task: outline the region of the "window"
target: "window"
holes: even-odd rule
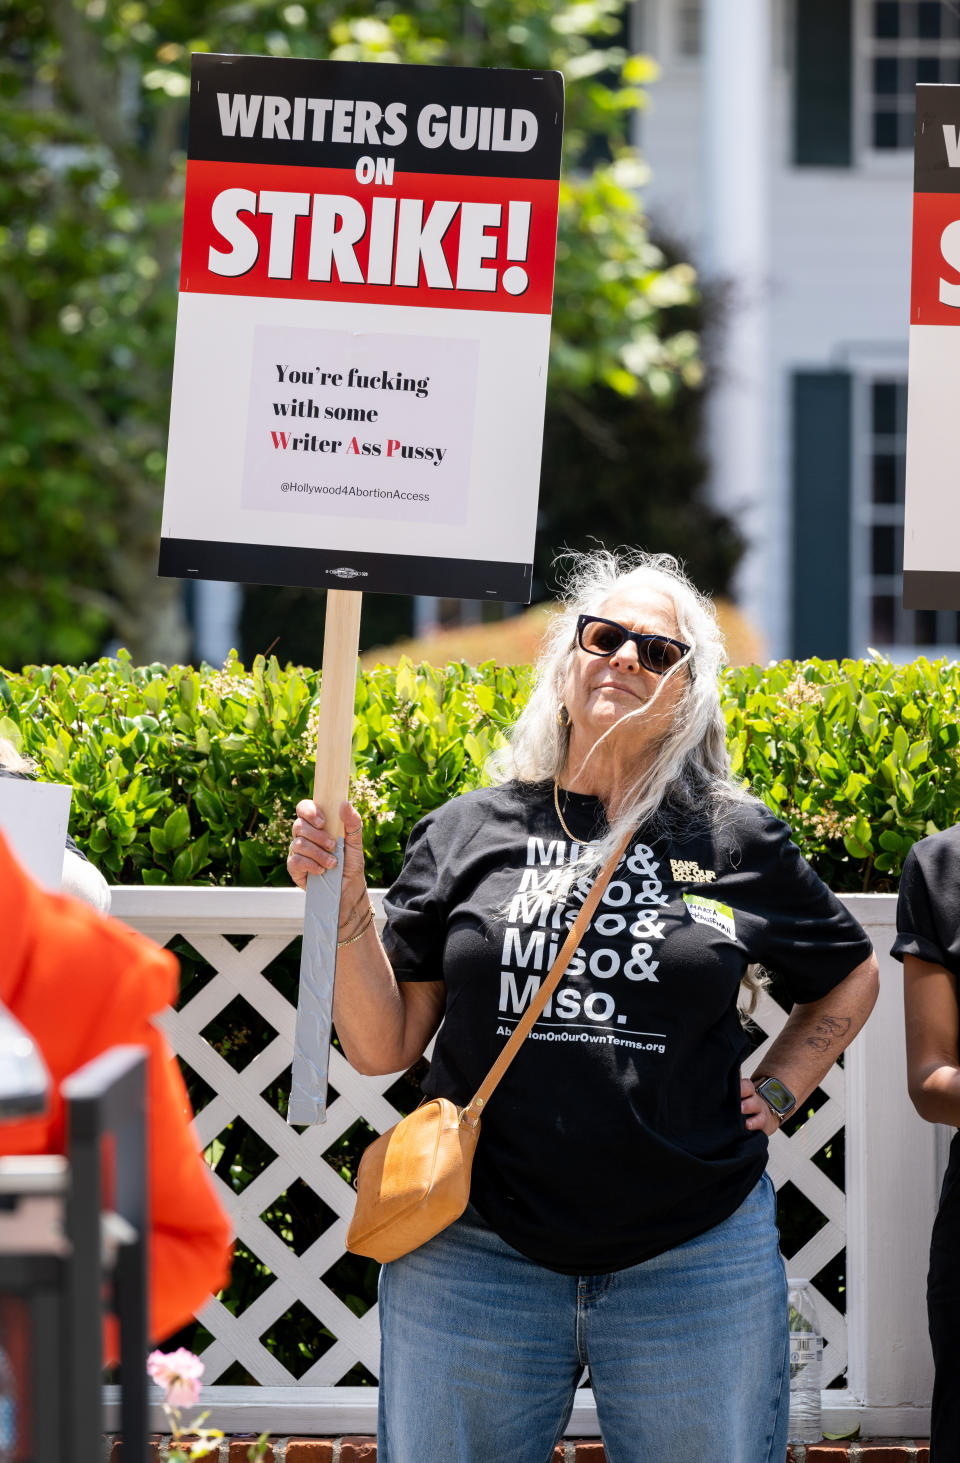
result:
[[[902,608],[903,534],[907,388],[905,379],[878,376],[863,382],[857,411],[862,425],[856,464],[858,484],[855,514],[854,552],[859,561],[854,575],[853,638],[855,653],[862,653],[869,645],[884,650],[895,648],[947,648],[960,644],[960,615],[952,611],[913,611]]]
[[[701,0],[679,0],[675,14],[675,48],[677,56],[686,59],[697,59],[701,56],[702,46],[702,9]]]
[[[960,8],[951,0],[869,0],[864,50],[866,71],[864,92],[867,102],[863,136],[864,145],[872,151],[889,152],[913,148],[916,83],[960,83]]]

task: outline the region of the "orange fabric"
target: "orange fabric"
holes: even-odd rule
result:
[[[0,834],[0,998],[38,1042],[56,1088],[48,1118],[0,1125],[0,1154],[65,1152],[65,1116],[59,1086],[65,1077],[112,1046],[129,1043],[148,1048],[147,1097],[151,1335],[156,1341],[185,1324],[210,1292],[222,1288],[229,1273],[231,1231],[189,1127],[192,1115],[187,1093],[169,1045],[150,1019],[176,997],[178,967],[175,958],[146,938],[69,897],[47,893],[34,884],[11,855]],[[108,1352],[115,1356],[114,1327],[108,1327]]]

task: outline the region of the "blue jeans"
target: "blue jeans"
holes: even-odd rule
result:
[[[734,1215],[705,1233],[645,1263],[600,1276],[566,1276],[537,1265],[504,1243],[472,1210],[425,1246],[382,1268],[380,1287],[382,1342],[378,1463],[548,1463],[565,1430],[584,1366],[589,1368],[608,1463],[782,1463],[786,1456],[789,1392],[786,1282],[778,1246],[773,1185],[765,1174]]]

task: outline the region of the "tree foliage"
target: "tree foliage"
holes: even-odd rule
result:
[[[156,552],[171,373],[190,52],[207,50],[371,61],[558,68],[567,80],[567,116],[550,389],[555,403],[601,387],[615,396],[669,400],[680,386],[695,387],[700,375],[695,332],[674,322],[695,289],[689,265],[668,263],[651,241],[634,187],[643,178],[626,134],[655,67],[622,44],[624,0],[474,0],[469,4],[380,0],[149,0],[8,0],[0,18],[0,564],[0,659],[13,664],[33,659],[81,660],[112,636],[129,646],[138,661],[183,659],[187,650],[178,583],[156,579]]]

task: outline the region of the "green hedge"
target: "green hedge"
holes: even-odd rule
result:
[[[29,667],[20,674],[0,673],[0,731],[37,762],[40,778],[73,784],[71,834],[114,883],[289,884],[284,864],[295,803],[311,792],[316,733],[314,708],[319,690],[319,673],[257,658],[249,671],[234,657],[222,669],[133,665],[122,650],[117,658],[81,667]],[[370,880],[376,884],[390,881],[399,867],[407,834],[419,815],[479,781],[483,763],[526,687],[526,674],[511,669],[444,667],[365,672],[358,681],[353,798],[364,815]]]
[[[919,660],[901,666],[879,658],[868,661],[811,661],[742,668],[726,672],[725,694],[728,735],[734,769],[768,805],[790,824],[801,850],[827,883],[838,892],[895,890],[905,855],[916,840],[960,821],[960,725],[957,720],[960,667],[955,662]]]
[[[234,657],[222,669],[133,665],[124,652],[81,668],[28,666],[22,673],[0,672],[0,731],[37,762],[41,779],[70,782],[75,790],[70,830],[113,882],[286,884],[284,864],[293,807],[311,789],[318,673],[257,658],[249,671]],[[838,892],[895,888],[904,855],[916,839],[960,819],[959,667],[923,659],[901,667],[885,661],[782,663],[729,670],[723,683],[733,767],[792,828],[805,855]],[[482,781],[483,763],[529,691],[528,670],[456,664],[440,668],[409,665],[363,672],[357,687],[354,799],[365,817],[365,840],[371,883],[388,884],[397,871],[407,833],[422,813]]]

